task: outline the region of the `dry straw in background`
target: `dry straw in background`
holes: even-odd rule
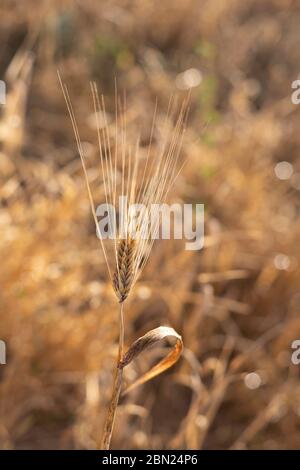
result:
[[[84,173],[92,211],[108,271],[119,305],[119,351],[114,376],[112,393],[102,438],[97,441],[100,448],[109,450],[116,412],[122,385],[123,369],[141,352],[167,337],[175,338],[175,344],[170,353],[149,371],[131,385],[124,393],[158,375],[170,367],[179,359],[183,346],[181,336],[171,327],[163,326],[153,329],[135,341],[126,353],[124,353],[124,305],[150,255],[153,244],[159,229],[159,204],[163,203],[180,170],[178,163],[187,111],[188,99],[184,100],[176,118],[174,127],[170,130],[167,125],[168,117],[174,114],[174,101],[170,100],[165,129],[161,131],[163,142],[160,151],[152,157],[150,151],[157,114],[157,104],[155,107],[146,161],[141,162],[139,154],[139,137],[137,138],[133,148],[128,145],[127,140],[125,99],[119,100],[117,90],[115,86],[115,127],[113,136],[106,120],[104,97],[99,97],[96,83],[90,83],[97,125],[100,163],[106,204],[112,204],[115,209],[119,202],[119,196],[126,197],[125,216],[117,227],[111,242],[113,246],[108,247],[99,230],[94,200],[89,181],[85,155],[68,90],[59,77],[64,96],[69,112]],[[134,219],[129,207],[133,204],[141,204],[142,208]],[[104,116],[104,125],[100,126],[99,115]],[[151,212],[152,230],[149,230],[148,223]]]

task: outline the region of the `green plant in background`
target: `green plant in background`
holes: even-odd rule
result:
[[[202,116],[206,122],[218,122],[220,118],[218,111],[216,109],[218,86],[217,78],[209,71],[213,69],[213,65],[217,54],[217,50],[214,44],[204,39],[200,39],[194,46],[194,52],[198,57],[205,68],[207,68],[209,72],[202,74],[204,75],[199,90],[199,105]],[[212,143],[208,140],[210,145]]]
[[[205,76],[203,80],[199,89],[199,104],[202,116],[206,122],[211,123],[215,123],[219,122],[220,118],[219,112],[216,110],[217,92],[218,83],[216,77],[212,76]]]
[[[110,36],[100,36],[100,35],[95,38],[94,42],[93,51],[93,57],[96,61],[101,63],[105,62],[109,63],[117,68],[122,70],[127,69],[134,63],[134,57],[127,44],[122,41],[118,38]]]
[[[215,176],[217,170],[215,166],[206,164],[207,165],[202,165],[201,170],[201,175],[205,180],[209,180]]]
[[[211,62],[213,61],[213,60],[216,56],[216,48],[214,44],[206,40],[202,39],[203,40],[198,41],[195,46],[194,49],[195,53],[201,57],[201,58],[206,59]]]

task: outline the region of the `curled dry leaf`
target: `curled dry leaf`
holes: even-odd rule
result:
[[[120,362],[119,367],[123,369],[125,367],[142,352],[168,337],[171,337],[176,339],[175,345],[173,346],[171,351],[157,364],[144,374],[126,389],[123,393],[123,396],[137,386],[145,383],[166,370],[176,363],[180,356],[183,349],[183,342],[181,337],[172,327],[161,326],[148,332],[143,336],[139,338],[133,343]]]

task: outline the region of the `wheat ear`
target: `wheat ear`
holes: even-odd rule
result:
[[[123,303],[127,298],[131,288],[134,277],[134,260],[135,248],[136,244],[134,239],[129,238],[127,239],[119,241],[117,252],[117,266],[113,276],[113,286],[118,297],[120,303]]]

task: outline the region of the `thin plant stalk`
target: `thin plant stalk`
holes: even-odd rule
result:
[[[124,96],[124,110],[118,102],[116,83],[115,88],[116,119],[115,126],[115,150],[113,155],[110,143],[110,131],[107,121],[103,94],[99,96],[96,84],[91,82],[91,89],[96,119],[100,158],[106,204],[112,203],[115,208],[117,195],[128,198],[125,209],[126,215],[114,236],[114,270],[112,271],[102,236],[99,230],[95,204],[89,181],[86,159],[70,97],[67,88],[62,82],[58,73],[60,83],[70,116],[87,187],[92,212],[108,271],[119,305],[119,350],[114,373],[112,392],[102,438],[97,441],[97,448],[109,450],[122,384],[123,368],[144,350],[167,337],[175,338],[176,342],[170,353],[141,377],[128,387],[125,393],[153,378],[172,366],[178,359],[184,346],[181,337],[173,328],[163,326],[157,327],[136,340],[124,355],[124,303],[134,286],[149,257],[155,239],[159,229],[159,208],[177,177],[176,168],[182,143],[188,100],[183,102],[173,129],[169,132],[167,122],[172,116],[173,101],[171,100],[162,133],[166,134],[163,144],[150,165],[149,159],[157,109],[156,104],[152,125],[150,141],[146,162],[141,176],[139,165],[139,139],[137,139],[134,152],[127,144],[126,119],[126,101]],[[144,208],[137,217],[131,214],[129,207],[132,203],[139,204]],[[121,195],[117,189],[118,159],[121,167]],[[155,206],[153,230],[149,230],[148,218]],[[104,115],[104,129],[100,124],[98,114]],[[149,177],[145,176],[149,170]]]
[[[100,447],[100,449],[105,450],[109,450],[116,414],[117,408],[121,391],[123,374],[123,366],[121,366],[122,361],[124,353],[124,302],[121,301],[119,311],[119,347],[117,360],[114,375],[111,397],[106,418],[102,440]]]

